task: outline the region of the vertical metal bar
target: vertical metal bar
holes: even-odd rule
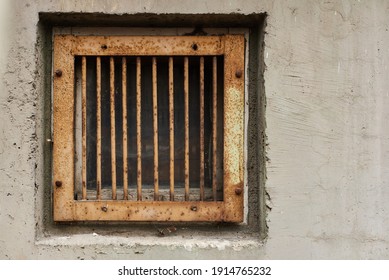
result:
[[[126,59],[124,56],[122,59],[122,120],[123,118],[122,122],[123,140],[122,138],[123,144],[123,198],[124,200],[128,200],[128,161],[127,128],[127,64]]]
[[[184,113],[185,139],[184,148],[185,152],[184,153],[185,161],[184,165],[185,183],[184,182],[185,188],[185,201],[189,201],[189,78],[188,63],[189,65],[188,57],[185,57],[184,60]]]
[[[154,201],[158,201],[159,199],[159,183],[158,176],[159,178],[158,154],[159,150],[158,143],[158,108],[157,85],[157,62],[156,57],[152,57],[152,84],[153,106],[153,138],[154,146],[153,150],[154,158]]]
[[[86,127],[86,122],[87,120],[86,113],[87,115],[86,104],[87,93],[86,88],[86,58],[84,55],[82,58],[82,198],[84,201],[87,197],[87,174],[86,170],[87,158],[86,159],[87,151],[86,152],[87,147],[86,134],[87,134]]]
[[[112,186],[112,199],[115,200],[117,199],[116,190],[116,143],[115,120],[115,88],[114,84],[115,80],[114,61],[114,57],[110,57],[110,117],[111,125],[110,123],[111,129],[111,164]]]
[[[100,200],[101,198],[101,181],[102,176],[101,171],[101,58],[97,56],[96,61],[96,93],[97,97],[96,120],[97,125],[96,146],[97,152],[96,159],[96,168],[97,194],[97,199]]]
[[[212,184],[213,198],[215,202],[217,198],[216,196],[217,186],[217,59],[216,55],[213,59],[213,100],[212,105],[213,103],[212,110],[212,145],[213,149],[212,162]]]
[[[200,200],[203,201],[204,199],[204,57],[201,57],[200,60]]]
[[[137,148],[137,200],[140,201],[142,200],[142,168],[141,155],[142,151],[141,142],[141,58],[137,56],[136,65],[136,120]]]
[[[170,183],[170,201],[174,201],[174,83],[173,62],[173,57],[169,57],[169,135],[170,157],[170,177],[169,175]]]

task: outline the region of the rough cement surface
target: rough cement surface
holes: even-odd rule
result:
[[[319,3],[292,1],[285,4],[276,0],[269,15],[266,41],[265,62],[268,67],[265,76],[267,103],[266,117],[268,142],[267,153],[269,160],[267,168],[268,179],[266,185],[272,199],[273,208],[269,215],[269,239],[267,245],[273,257],[308,258],[385,258],[389,257],[388,244],[388,196],[388,109],[388,83],[387,74],[389,22],[387,18],[389,3],[377,1],[327,1]]]
[[[89,259],[112,258],[302,258],[363,258],[388,259],[389,205],[389,156],[389,111],[385,109],[389,103],[387,64],[389,57],[389,22],[387,18],[389,3],[385,1],[228,1],[140,1],[10,1],[2,1],[8,16],[2,18],[8,28],[1,28],[0,142],[0,258],[24,259],[81,258]],[[115,232],[101,234],[86,228],[76,228],[72,234],[61,235],[61,227],[46,237],[43,228],[43,216],[48,214],[44,204],[46,173],[44,151],[46,133],[47,81],[40,69],[45,69],[39,49],[45,45],[39,39],[38,24],[40,12],[82,12],[116,14],[155,13],[246,14],[267,12],[265,43],[266,137],[267,174],[266,189],[269,195],[267,220],[268,236],[262,243],[255,236],[242,241],[239,232],[233,231],[227,239],[207,238],[197,232],[191,237],[172,236],[164,240],[147,233],[145,237],[123,236]]]

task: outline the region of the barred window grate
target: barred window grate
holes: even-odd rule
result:
[[[223,201],[223,163],[221,159],[223,152],[223,56],[181,57],[183,56],[149,57],[77,56],[75,60],[76,92],[76,120],[82,128],[76,135],[76,159],[83,159],[76,162],[77,186],[75,190],[77,199],[98,200],[122,200],[201,201]]]
[[[53,207],[54,221],[172,221],[243,222],[243,187],[244,83],[244,35],[203,36],[89,36],[55,35],[53,65]]]

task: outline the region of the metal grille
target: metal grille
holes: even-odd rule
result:
[[[210,221],[242,222],[243,218],[243,168],[244,100],[244,35],[204,36],[90,36],[54,35],[53,74],[53,219],[58,222],[69,221]]]
[[[137,56],[103,56],[91,57],[81,56],[76,58],[75,69],[77,92],[80,96],[76,102],[76,110],[83,113],[76,115],[76,121],[81,122],[82,132],[76,136],[76,143],[83,143],[76,150],[76,158],[83,159],[76,162],[76,179],[79,183],[75,191],[77,199],[86,200],[187,201],[223,201],[223,168],[222,164],[223,144],[223,56],[202,56],[198,57],[178,56],[141,57]]]

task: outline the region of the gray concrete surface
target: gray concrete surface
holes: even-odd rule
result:
[[[389,259],[389,203],[389,109],[389,84],[387,64],[389,59],[389,1],[282,1],[272,0],[252,1],[123,1],[69,1],[8,1],[0,2],[0,69],[1,73],[0,94],[0,259],[116,259],[120,258],[155,259],[161,258],[192,259],[230,258],[305,259]],[[49,198],[50,164],[45,139],[50,136],[49,131],[50,59],[43,55],[49,46],[43,35],[48,32],[39,22],[39,13],[57,13],[86,13],[115,15],[130,14],[219,14],[230,15],[267,14],[264,42],[264,86],[266,98],[266,111],[262,112],[266,123],[266,166],[261,166],[266,172],[266,197],[267,209],[266,221],[268,229],[266,239],[239,227],[216,227],[211,231],[183,224],[179,234],[163,238],[156,237],[151,227],[140,225],[132,229],[128,226],[82,225],[51,226]]]

